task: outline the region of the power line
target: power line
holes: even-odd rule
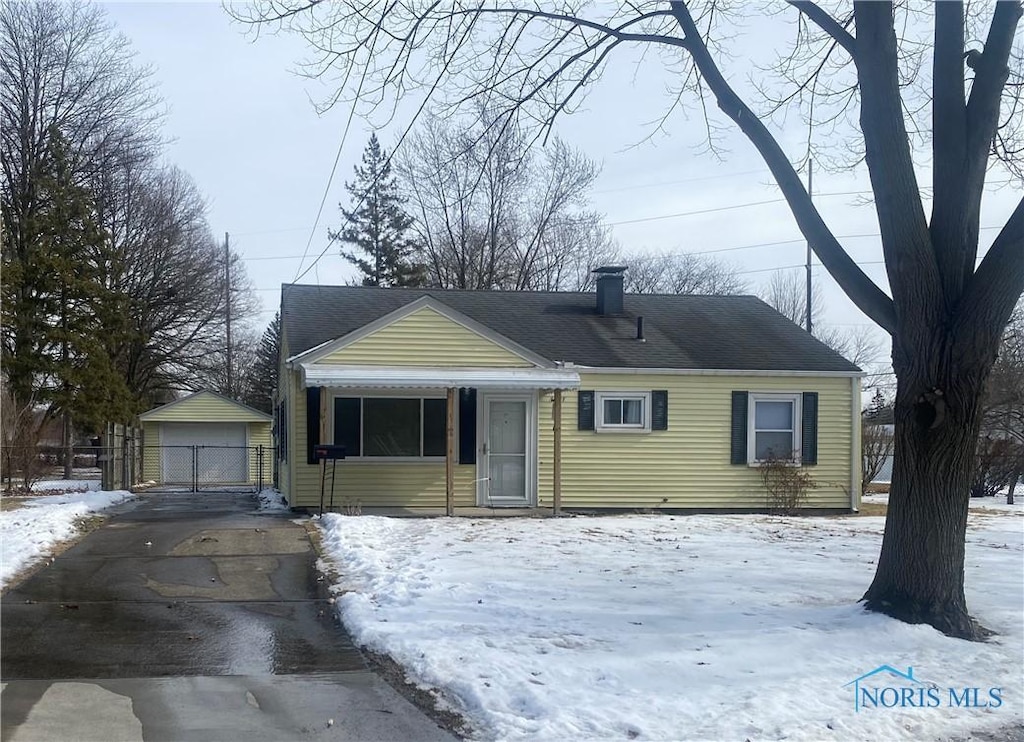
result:
[[[438,75],[434,83],[427,92],[399,139],[386,159],[382,171],[389,166],[395,154],[411,131],[413,126],[423,112],[441,79],[443,75]],[[330,248],[334,241],[332,238],[324,248],[308,267],[294,278],[293,283],[302,279],[324,256]],[[368,191],[364,190],[352,211],[353,216],[359,209],[366,197]],[[339,230],[352,220],[348,218],[344,224],[339,226]],[[446,70],[449,62],[445,62]]]
[[[750,202],[707,210],[702,210],[646,217],[638,219],[604,223],[604,226],[614,226],[658,219],[663,219],[708,213],[719,210],[742,208],[781,202],[785,200],[781,198],[766,201]],[[763,171],[755,170],[716,176],[711,176],[675,181],[637,185],[591,192],[593,194],[606,193],[642,189],[674,184],[745,175]],[[256,236],[274,234],[280,234],[304,231],[306,227],[291,227],[243,232],[235,232],[235,237]],[[823,193],[815,194],[817,198],[856,195],[873,195],[873,190],[860,190]],[[1001,186],[1016,181],[987,182],[985,186]],[[340,228],[345,225],[336,225]],[[803,242],[804,240],[793,240]]]
[[[602,226],[619,226],[637,223],[675,218],[746,208],[785,202],[785,198],[779,198],[735,204],[691,211],[657,215],[632,219],[609,222],[602,222]],[[237,237],[295,232],[305,230],[301,227],[235,233]],[[871,190],[851,191],[818,194],[819,197],[828,197],[872,194]],[[338,225],[339,228],[345,225]]]
[[[800,238],[758,243],[752,243],[743,245],[695,251],[686,251],[680,254],[694,255],[708,255],[768,247],[784,246],[794,244],[804,244],[805,238]],[[302,255],[296,255],[240,257],[241,261],[250,261],[285,260],[302,258]],[[836,240],[859,239],[863,238],[880,237],[878,232],[835,235]],[[980,231],[987,231],[1001,229],[1001,225],[981,226]],[[669,254],[679,254],[671,252]]]
[[[785,198],[778,198],[767,200],[705,209],[639,218],[614,222],[605,222],[603,226],[618,226],[674,218],[697,215],[731,210],[784,202]]]
[[[652,188],[683,184],[710,180],[730,178],[762,173],[770,173],[769,168],[760,168],[760,169],[744,171],[733,173],[711,175],[668,181],[632,185],[596,190],[590,192],[594,195]]]
[[[358,87],[352,103],[340,143],[331,170],[330,175],[318,208],[317,214],[296,273],[295,281],[301,277],[300,273],[302,266],[316,232],[336,171],[354,116],[356,109],[370,65],[366,64],[363,68]],[[368,53],[372,56],[381,24],[377,24]],[[342,85],[343,90],[347,82],[352,66],[350,66]]]
[[[777,271],[797,269],[806,269],[806,263],[797,264],[745,270],[736,272],[736,275],[745,275]],[[853,261],[855,265],[862,267],[866,266],[885,265],[885,260],[871,260],[869,261]],[[256,291],[279,291],[280,287],[273,287],[257,288]],[[853,326],[874,326],[869,323],[844,323]],[[813,268],[818,269],[826,268],[824,265],[816,264]],[[979,255],[976,260],[980,261],[984,259],[985,255]],[[835,324],[845,324],[843,323],[832,323]]]

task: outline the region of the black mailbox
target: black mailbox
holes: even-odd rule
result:
[[[345,459],[346,455],[346,447],[343,445],[316,445],[314,448],[314,458],[318,461]]]

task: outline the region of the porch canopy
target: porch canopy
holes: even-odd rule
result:
[[[580,386],[580,376],[576,370],[564,368],[470,368],[448,367],[381,367],[326,365],[303,363],[301,367],[305,386],[310,387],[385,389],[447,389],[460,387],[483,389],[574,389]]]

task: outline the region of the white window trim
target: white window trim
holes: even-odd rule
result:
[[[431,390],[416,391],[412,390],[355,390],[335,389],[330,391],[330,402],[328,410],[328,429],[331,442],[334,443],[334,430],[335,400],[339,398],[357,398],[361,400],[374,398],[420,399],[420,450],[423,451],[423,399],[447,399],[447,395]],[[362,456],[365,444],[363,437],[363,417],[361,412],[360,427],[360,456],[346,457],[345,461],[356,463],[372,463],[376,462],[397,463],[445,463],[446,456]],[[457,413],[455,437],[458,441]]]
[[[791,463],[797,466],[801,465],[801,458],[802,432],[801,428],[802,416],[802,393],[758,392],[749,392],[748,397],[747,456],[749,466],[756,467],[761,465],[762,461],[756,458],[756,446],[755,423],[756,403],[760,401],[792,402],[793,406],[793,428],[794,458]]]
[[[601,433],[627,433],[642,434],[651,432],[651,420],[652,416],[651,403],[651,393],[647,391],[627,390],[629,391],[595,391],[595,410],[594,431]],[[640,399],[643,403],[643,425],[627,424],[605,424],[604,419],[604,403],[605,399]]]

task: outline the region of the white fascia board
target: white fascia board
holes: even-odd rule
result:
[[[579,387],[580,377],[575,371],[566,369],[512,368],[409,367],[382,367],[321,365],[302,363],[303,385],[309,387],[361,388],[365,389],[382,388],[441,389],[464,387],[491,389],[574,389]]]
[[[591,367],[574,365],[570,367],[586,374],[651,375],[684,375],[707,376],[749,376],[772,377],[821,377],[844,378],[862,378],[867,374],[862,371],[820,371],[798,370],[768,370],[692,369],[670,368],[647,368]]]

